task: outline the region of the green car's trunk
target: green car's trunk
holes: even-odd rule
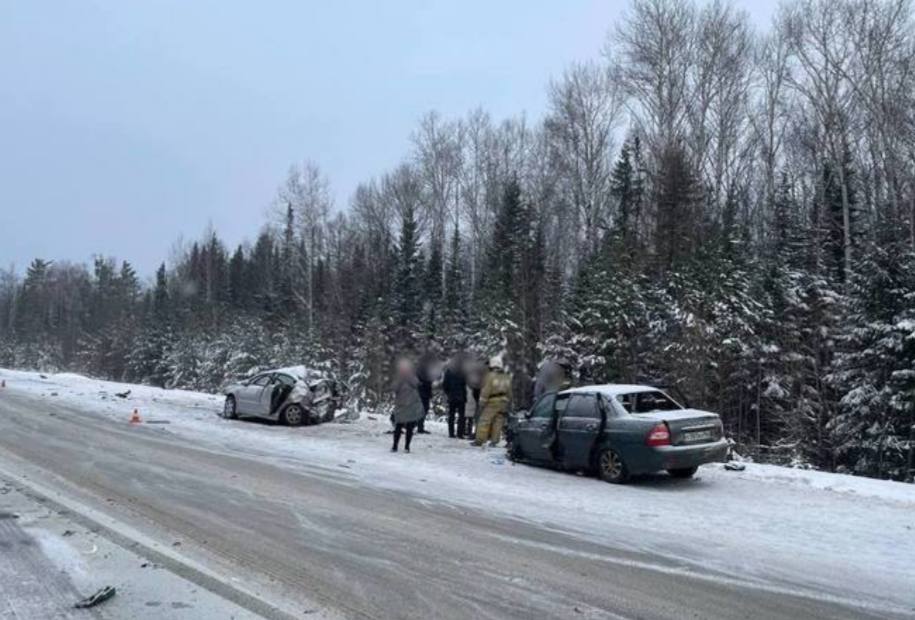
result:
[[[723,430],[719,418],[716,414],[694,409],[685,409],[670,411],[658,411],[635,414],[635,418],[667,423],[670,432],[672,445],[691,445],[714,442],[721,439]]]

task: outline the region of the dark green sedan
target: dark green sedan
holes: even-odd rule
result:
[[[545,394],[536,402],[531,410],[512,417],[509,422],[509,455],[512,460],[551,466],[573,471],[592,471],[605,481],[619,483],[627,481],[630,476],[666,470],[672,477],[687,478],[693,476],[701,464],[724,460],[728,449],[718,414],[683,407],[663,391],[649,386],[612,384],[582,387]]]

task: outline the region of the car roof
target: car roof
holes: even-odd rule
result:
[[[290,367],[286,367],[270,370],[265,372],[288,375],[297,379],[304,379],[308,372],[305,366],[292,366]]]
[[[286,374],[298,380],[302,380],[308,382],[314,382],[329,378],[327,374],[323,371],[307,367],[303,365],[286,367],[265,371],[267,373]]]
[[[280,374],[288,376],[294,380],[298,381],[304,379],[300,376],[298,376],[287,369],[280,369],[276,370],[264,370],[255,374],[250,375],[242,380],[247,381],[253,381],[268,376]]]
[[[303,381],[307,383],[315,382],[329,378],[327,374],[319,370],[311,369],[303,365],[270,369],[266,369],[254,374],[248,375],[245,380],[251,380],[265,375],[282,374],[290,377],[297,381]]]
[[[565,390],[559,393],[566,394],[584,393],[591,394],[598,393],[610,397],[625,394],[652,391],[661,391],[656,388],[651,386],[632,384],[603,384],[599,385],[582,386]]]

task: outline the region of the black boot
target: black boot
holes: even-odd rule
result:
[[[413,424],[408,424],[406,427],[405,444],[404,448],[406,453],[410,453],[410,446],[412,441],[412,437],[414,432],[414,428]]]

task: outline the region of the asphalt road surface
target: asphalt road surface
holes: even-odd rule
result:
[[[235,587],[251,596],[235,600],[263,615],[281,617],[335,614],[353,618],[849,618],[888,617],[887,612],[862,609],[815,593],[791,594],[791,584],[755,584],[734,575],[695,574],[665,558],[633,553],[581,540],[561,532],[390,491],[361,486],[337,471],[300,464],[293,467],[208,450],[147,427],[128,427],[54,404],[52,399],[5,393],[0,400],[0,475],[13,465],[46,488],[54,488],[179,552],[196,565],[207,565],[226,579],[221,585],[190,569],[187,574],[205,588],[231,596]],[[172,570],[182,571],[181,562],[172,562]]]

